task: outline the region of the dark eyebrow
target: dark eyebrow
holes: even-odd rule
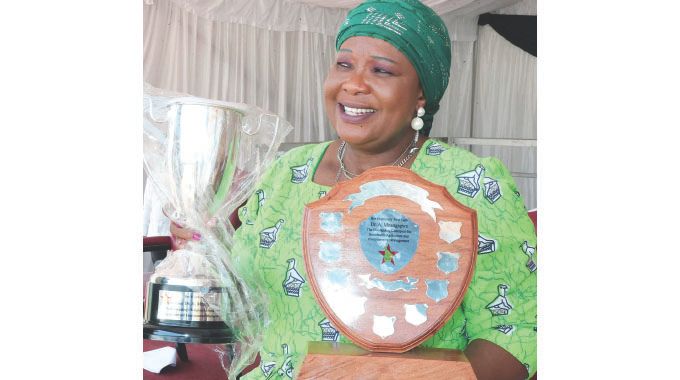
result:
[[[390,59],[386,57],[382,57],[378,55],[374,55],[370,56],[374,59],[377,59],[385,61],[395,63],[396,65],[397,61]],[[342,52],[345,53],[350,53],[353,51],[350,49],[344,48],[340,48],[339,50],[338,48],[338,53]]]
[[[397,62],[391,59],[385,57],[377,56],[370,56],[373,58],[377,60],[384,60],[390,62],[394,64],[397,64]]]
[[[390,62],[394,64],[397,64],[397,62],[389,58],[384,57],[380,56],[370,56],[373,58],[379,60],[384,60]],[[339,52],[345,52],[352,53],[352,49],[342,48],[337,51]]]

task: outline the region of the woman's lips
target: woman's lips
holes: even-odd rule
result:
[[[364,113],[356,115],[351,115],[346,113],[344,105],[338,103],[337,108],[340,118],[343,122],[353,124],[358,124],[363,123],[377,111]]]

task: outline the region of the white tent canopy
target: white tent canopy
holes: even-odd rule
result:
[[[361,2],[357,0],[145,0],[145,4],[152,5],[159,1],[170,1],[178,7],[206,20],[249,25],[270,30],[283,31],[301,31],[321,33],[334,37],[348,10]],[[422,2],[434,9],[437,13],[450,19],[463,19],[467,18],[476,20],[477,16],[483,13],[499,10],[514,4],[533,4],[533,9],[525,7],[525,12],[535,12],[535,1],[503,0],[426,0]],[[460,27],[453,22],[448,24],[455,30]],[[455,33],[450,29],[451,34]]]

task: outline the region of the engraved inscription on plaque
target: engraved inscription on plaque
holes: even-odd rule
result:
[[[399,271],[411,261],[418,245],[419,235],[419,226],[399,212],[393,209],[384,209],[366,219],[361,223],[359,228],[361,247],[366,258],[374,268],[384,273],[390,274]]]

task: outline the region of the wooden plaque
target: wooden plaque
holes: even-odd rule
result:
[[[468,360],[463,351],[443,349],[417,347],[405,353],[400,354],[392,353],[378,353],[363,350],[351,344],[324,342],[308,342],[308,352],[303,362],[299,373],[296,378],[302,380],[322,379],[326,380],[357,379],[367,380],[398,379],[459,380],[477,380],[474,372]]]
[[[315,297],[334,326],[354,343],[369,351],[402,353],[415,347],[434,334],[447,322],[462,300],[473,274],[476,257],[478,236],[476,212],[455,200],[445,188],[428,181],[407,169],[396,167],[378,167],[367,171],[352,180],[338,184],[324,198],[306,205],[303,224],[303,250],[307,274]]]

